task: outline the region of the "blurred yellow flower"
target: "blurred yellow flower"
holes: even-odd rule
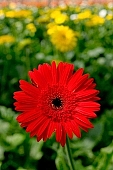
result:
[[[77,6],[76,5],[75,10],[77,13],[81,11],[81,10],[80,6]]]
[[[50,18],[54,18],[53,19],[57,17],[57,16],[61,14],[60,10],[53,10],[50,15]]]
[[[13,36],[9,35],[1,35],[0,38],[0,45],[7,43],[12,43],[16,40],[15,39]]]
[[[104,24],[105,20],[104,18],[97,15],[93,15],[91,19],[88,21],[86,23],[87,26],[93,26],[100,25]]]
[[[36,28],[34,24],[32,23],[30,23],[26,25],[26,28],[33,33],[37,32],[36,31]]]
[[[25,38],[27,39],[23,39],[19,44],[19,48],[22,49],[31,44],[32,42],[33,41],[29,38]]]
[[[29,22],[27,23],[32,22],[34,21],[34,17],[31,15],[27,17],[26,20],[27,21]]]
[[[50,21],[50,18],[48,14],[45,14],[37,18],[37,22],[40,23],[46,23]]]
[[[53,21],[57,24],[61,24],[65,22],[68,18],[68,17],[65,13],[61,13],[61,11],[59,10],[55,10],[51,12],[50,17],[51,18],[55,20]]]
[[[14,18],[16,14],[16,12],[12,10],[13,11],[7,11],[5,14],[6,17],[10,18]]]
[[[55,26],[54,26],[50,28],[49,28],[48,32],[50,36],[50,40],[53,44],[54,46],[55,44],[56,49],[57,49],[62,52],[66,52],[72,50],[76,45],[77,38],[76,37],[76,33],[71,29],[67,26],[59,25],[61,26],[57,25]]]
[[[51,35],[52,34],[56,31],[57,25],[53,22],[52,22],[47,25],[48,31],[47,29],[47,34]]]
[[[25,18],[33,14],[32,13],[30,10],[9,10],[11,11],[7,11],[5,14],[6,17],[11,18]]]
[[[82,20],[89,18],[93,17],[92,16],[92,14],[90,10],[85,10],[85,11],[80,13],[77,15],[77,19]]]
[[[56,18],[54,18],[55,23],[57,24],[61,24],[65,22],[67,19],[68,21],[68,16],[65,14],[60,13],[57,17],[56,15]]]
[[[112,20],[113,19],[113,15],[112,14],[108,14],[106,17],[107,20]]]
[[[5,13],[4,10],[0,10],[0,17],[3,17]]]

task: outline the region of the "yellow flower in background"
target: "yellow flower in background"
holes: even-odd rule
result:
[[[3,17],[5,14],[4,10],[0,10],[0,17]]]
[[[87,26],[93,26],[100,25],[104,24],[105,20],[104,18],[97,15],[93,15],[91,19],[88,21],[86,23]]]
[[[48,36],[49,35],[53,34],[56,30],[57,26],[53,21],[51,24],[50,22],[47,26],[48,30],[47,31]]]
[[[61,11],[59,10],[53,10],[50,15],[50,19],[51,18],[55,19],[57,16],[61,14]]]
[[[27,39],[22,39],[24,40],[20,41],[19,46],[20,49],[26,48],[25,47],[30,45],[32,42],[33,41],[29,38],[25,38]]]
[[[46,8],[46,9],[42,11],[41,9],[39,12],[40,16],[37,18],[37,22],[42,23],[50,22],[50,20],[52,20],[57,24],[61,24],[65,22],[65,21],[69,19],[68,18],[67,14],[63,12],[62,14],[62,11],[65,11],[66,8],[60,7],[56,7],[58,8],[53,9],[55,8],[51,9],[53,8],[50,9]]]
[[[61,11],[59,10],[55,10],[51,12],[50,17],[51,18],[55,20],[53,21],[57,24],[61,24],[65,22],[67,19],[68,21],[68,17],[65,13],[61,13]]]
[[[76,5],[75,10],[77,13],[81,11],[81,10],[80,6],[77,6]]]
[[[34,24],[32,23],[30,23],[26,25],[26,28],[33,33],[37,32],[36,31],[36,28]]]
[[[5,14],[6,17],[11,18],[25,18],[33,14],[32,13],[30,10],[9,10],[11,11],[7,11]]]
[[[9,35],[1,35],[0,38],[0,45],[8,43],[12,43],[16,40],[15,39],[13,36]]]
[[[15,11],[7,11],[5,14],[6,17],[10,18],[14,18],[15,16]]]
[[[113,15],[112,14],[108,14],[106,17],[107,20],[112,20],[113,19]]]
[[[51,34],[49,34],[50,36],[50,40],[53,44],[54,46],[55,44],[56,49],[57,49],[62,52],[66,52],[72,50],[76,45],[77,38],[76,37],[76,33],[71,29],[67,26],[60,25],[60,27],[58,24],[57,26],[53,26],[51,29],[53,29],[53,31],[51,30]]]
[[[40,23],[46,23],[50,21],[50,18],[48,14],[45,14],[37,18],[37,22]]]
[[[77,15],[77,19],[82,20],[89,18],[93,17],[92,16],[92,14],[90,10],[85,10],[85,11],[80,13]]]
[[[55,23],[57,24],[61,24],[65,22],[67,19],[68,21],[68,16],[65,14],[60,13],[57,17],[56,15],[56,18],[54,18]]]
[[[32,11],[28,10],[19,10],[21,11],[17,11],[17,17],[24,17],[25,18],[32,15]]]

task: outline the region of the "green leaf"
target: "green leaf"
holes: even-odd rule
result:
[[[67,163],[66,155],[65,155],[62,147],[60,145],[60,147],[57,151],[57,156],[55,160],[55,165],[56,163],[57,170],[69,170],[69,166],[68,168]]]
[[[43,145],[43,141],[41,141],[37,143],[36,139],[32,139],[31,142],[30,155],[31,158],[35,160],[40,160],[43,155],[43,152],[41,150]]]
[[[98,170],[112,170],[113,164],[113,142],[108,146],[106,147],[101,149],[99,154],[95,160],[94,163],[94,167]]]
[[[11,146],[15,147],[21,144],[22,144],[25,139],[25,136],[24,135],[19,133],[15,133],[14,135],[8,136],[6,138],[6,142],[10,144]]]

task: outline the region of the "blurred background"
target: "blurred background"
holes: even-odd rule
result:
[[[28,75],[28,71],[37,68],[38,64],[45,62],[50,63],[54,60],[57,62],[62,61],[73,63],[76,71],[79,68],[83,67],[86,73],[88,72],[95,80],[97,84],[97,89],[101,91],[99,95],[101,98],[101,110],[97,113],[98,117],[91,122],[94,124],[94,129],[90,129],[88,133],[82,132],[82,138],[80,139],[74,137],[71,141],[71,146],[72,154],[75,164],[76,170],[113,170],[113,73],[113,1],[111,0],[64,0],[42,0],[38,1],[22,0],[13,1],[7,0],[0,0],[0,170],[39,170],[43,169],[48,170],[69,170],[65,153],[65,148],[60,147],[58,143],[56,143],[54,135],[46,142],[40,141],[38,144],[35,137],[31,139],[24,129],[20,128],[19,124],[16,122],[16,118],[19,113],[14,111],[13,101],[13,92],[18,91],[19,89],[19,80],[22,79],[29,81]]]

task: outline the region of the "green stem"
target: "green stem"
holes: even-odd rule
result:
[[[66,145],[66,152],[69,164],[70,170],[75,170],[72,156],[71,153],[70,146],[69,142],[70,144],[69,138],[67,136]]]

